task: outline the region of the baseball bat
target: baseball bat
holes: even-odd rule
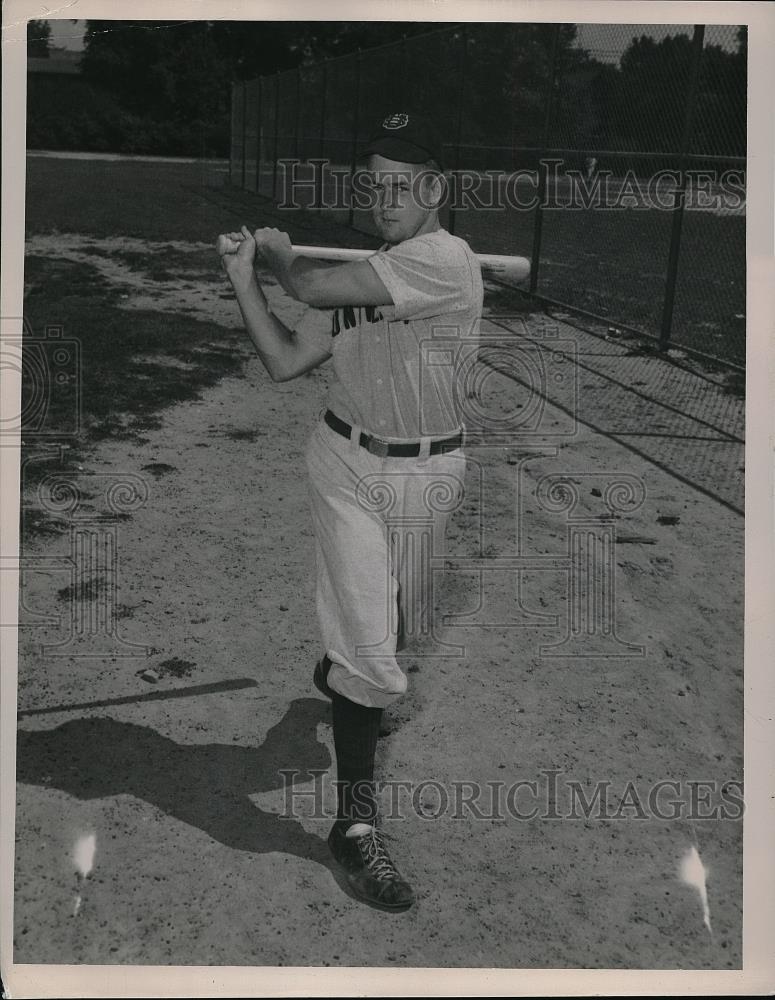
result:
[[[492,254],[475,254],[484,273],[500,279],[514,282],[526,279],[530,273],[530,261],[524,257]],[[301,256],[309,257],[322,260],[341,261],[362,260],[372,256],[375,251],[371,250],[315,246],[293,245],[292,249]]]

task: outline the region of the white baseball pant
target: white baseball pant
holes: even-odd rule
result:
[[[423,439],[420,457],[379,457],[357,443],[362,429],[354,426],[349,440],[320,420],[311,436],[306,452],[313,523],[316,541],[316,606],[325,649],[332,663],[328,676],[328,686],[353,702],[372,707],[385,707],[406,692],[407,680],[395,657],[407,638],[430,636],[432,628],[433,578],[443,566],[444,536],[449,515],[463,499],[465,458],[462,448],[436,455],[429,455],[430,438]]]

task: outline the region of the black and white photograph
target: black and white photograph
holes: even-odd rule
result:
[[[75,3],[54,9],[20,0],[3,6],[2,571],[2,996],[172,996],[199,995],[769,994],[775,986],[772,953],[772,537],[773,70],[775,5],[742,3],[363,4],[331,9],[263,4]]]

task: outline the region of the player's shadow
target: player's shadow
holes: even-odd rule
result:
[[[248,795],[287,787],[281,771],[297,772],[281,804],[285,813],[294,785],[312,781],[310,770],[326,771],[332,762],[327,748],[316,739],[316,724],[329,718],[330,704],[315,698],[294,699],[284,717],[268,732],[264,742],[255,748],[221,744],[181,744],[162,736],[151,728],[104,717],[78,718],[46,731],[17,731],[17,781],[57,789],[83,800],[127,794],[150,803],[176,819],[197,828],[228,847],[256,853],[283,852],[314,861],[338,874],[324,839],[307,832],[298,820],[267,812],[250,800]]]

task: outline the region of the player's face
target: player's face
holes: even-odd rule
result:
[[[375,224],[380,235],[388,244],[395,244],[438,228],[437,210],[434,201],[433,182],[426,168],[421,165],[405,163],[388,159],[379,155],[369,156],[367,165],[375,199],[373,214]]]

